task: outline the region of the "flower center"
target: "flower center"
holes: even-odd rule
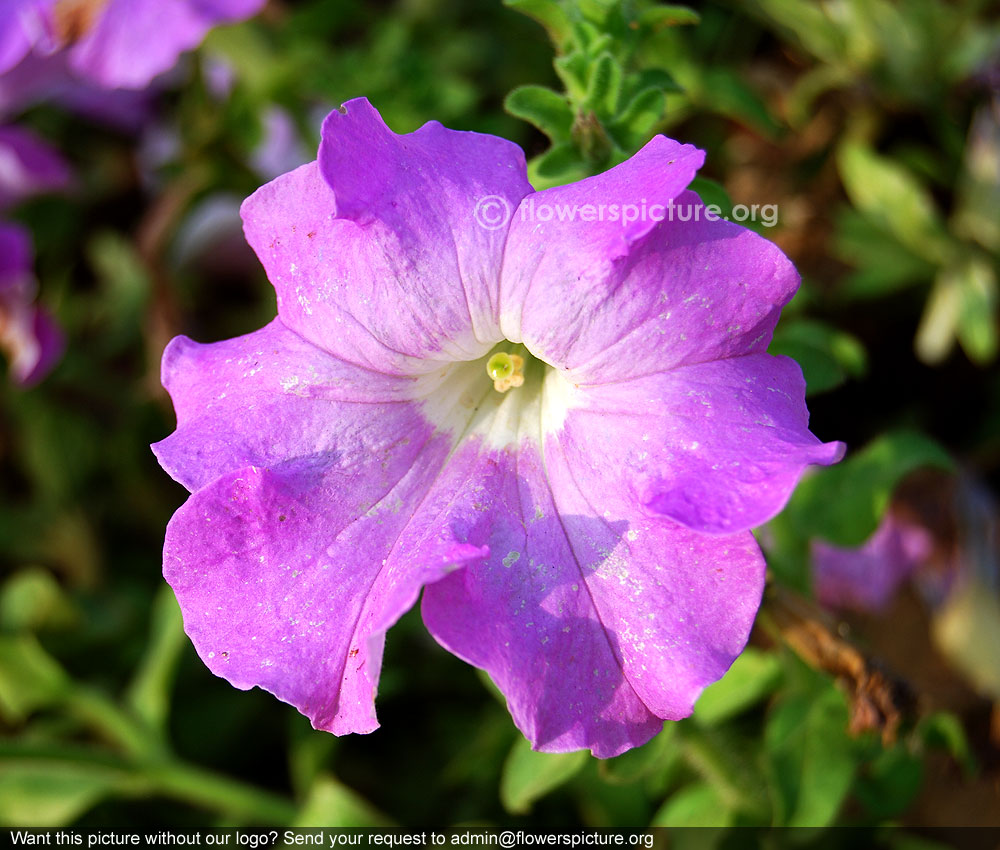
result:
[[[506,392],[510,389],[522,386],[524,382],[524,376],[523,371],[525,362],[523,357],[515,353],[501,351],[494,354],[487,360],[486,369],[487,373],[494,383],[495,390],[502,393]]]
[[[527,439],[537,445],[543,434],[557,432],[574,402],[576,390],[560,371],[529,352],[526,346],[503,340],[480,358],[453,362],[427,376],[426,391],[418,391],[424,417],[439,431],[452,433],[456,439],[474,438],[484,440],[491,448],[500,449],[519,445]],[[492,385],[484,384],[484,370]]]

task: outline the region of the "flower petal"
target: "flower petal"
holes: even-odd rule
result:
[[[840,442],[822,443],[809,432],[802,374],[797,364],[789,358],[758,354],[694,365],[617,384],[604,384],[580,389],[559,438],[573,468],[580,468],[598,486],[613,486],[654,514],[666,516],[695,530],[726,535],[758,526],[782,509],[807,464],[832,464],[841,458],[845,448]]]
[[[0,209],[4,209],[34,195],[66,188],[70,181],[70,172],[68,164],[56,151],[31,132],[15,126],[0,127]]]
[[[857,547],[840,547],[818,540],[812,540],[813,582],[816,596],[822,604],[832,608],[849,608],[861,611],[877,612],[886,608],[901,584],[922,563],[927,560],[933,549],[933,539],[926,529],[898,516],[890,510],[886,513],[875,532],[865,543]]]
[[[0,9],[0,74],[4,74],[15,66],[29,53],[36,42],[45,39],[46,29],[44,21],[47,14],[47,3],[42,0],[5,0]]]
[[[34,385],[46,375],[62,355],[64,348],[64,341],[61,331],[47,313],[35,304],[37,285],[32,271],[33,255],[30,233],[18,225],[0,222],[0,348],[6,352],[10,360],[10,373],[15,382],[22,386]]]
[[[523,444],[516,456],[466,443],[448,467],[441,486],[452,490],[449,524],[460,537],[489,548],[490,556],[425,589],[422,606],[424,622],[437,641],[460,658],[486,670],[505,696],[515,722],[537,749],[554,752],[591,748],[596,756],[611,756],[644,742],[658,732],[663,723],[645,707],[622,676],[615,654],[614,636],[606,634],[593,605],[581,567],[576,561],[564,528],[578,526],[584,534],[601,521],[584,517],[559,518],[541,470],[538,452]]]
[[[278,295],[279,314],[289,327],[343,359],[393,374],[408,374],[436,367],[422,360],[466,360],[481,356],[500,339],[497,318],[499,268],[506,228],[489,229],[476,223],[477,202],[491,196],[511,210],[528,191],[523,154],[514,144],[490,136],[448,130],[433,121],[408,136],[391,133],[369,102],[360,98],[331,113],[324,124],[319,163],[307,165],[264,186],[243,204],[246,235],[263,263]]]
[[[514,721],[538,750],[557,752],[588,748],[598,757],[609,757],[645,742],[662,727],[662,719],[686,717],[703,687],[721,676],[744,645],[760,597],[764,564],[750,534],[726,538],[701,536],[664,519],[645,516],[633,506],[628,516],[614,500],[615,516],[601,516],[581,496],[563,459],[544,465],[537,445],[525,439],[514,454],[467,442],[444,472],[460,495],[452,499],[449,526],[459,539],[488,547],[490,555],[425,588],[422,607],[426,626],[441,644],[463,659],[486,670],[507,698]]]
[[[385,462],[387,473],[400,478],[432,433],[409,403],[422,381],[370,372],[334,358],[294,333],[277,318],[258,332],[205,346],[183,337],[174,338],[163,354],[162,381],[172,397],[178,419],[178,430],[152,448],[169,474],[193,492],[222,474],[250,465],[268,466],[295,458],[324,458],[348,468]]]
[[[591,318],[578,313],[589,304],[598,305],[606,299],[610,279],[616,275],[617,268],[657,225],[650,216],[630,220],[633,207],[636,213],[649,204],[667,204],[684,190],[704,161],[704,152],[658,135],[629,160],[601,174],[574,183],[535,193],[524,199],[512,218],[503,267],[501,324],[505,337],[515,342],[530,339],[540,343],[551,333],[564,344]],[[545,325],[553,320],[562,329],[546,332]]]
[[[173,67],[181,53],[196,47],[212,27],[220,23],[246,18],[257,12],[266,0],[231,0],[224,2],[201,0],[183,0],[167,3],[157,0],[108,0],[107,5],[91,29],[69,48],[70,63],[75,72],[107,88],[143,89],[157,76]]]
[[[164,378],[177,406],[178,430],[154,448],[167,471],[195,491],[168,526],[164,572],[178,596],[188,632],[208,667],[242,689],[259,685],[305,712],[317,727],[339,733],[371,731],[376,725],[373,704],[385,632],[414,601],[422,585],[489,551],[458,538],[436,520],[436,507],[426,497],[455,443],[455,434],[437,430],[421,415],[422,403],[408,396],[428,396],[445,417],[449,393],[433,385],[434,375],[409,380],[368,372],[322,352],[276,320],[264,329],[236,340],[202,346],[178,337],[164,355]],[[465,411],[459,399],[450,402]]]
[[[506,296],[509,278],[529,276],[534,283],[526,293],[519,333],[531,351],[553,365],[569,370],[568,378],[578,385],[624,380],[688,364],[765,351],[781,309],[798,288],[799,275],[778,248],[751,231],[729,222],[708,220],[706,209],[693,192],[682,192],[664,214],[675,216],[656,225],[624,255],[595,240],[594,231],[603,236],[609,225],[553,225],[544,240],[537,240],[517,219],[513,225],[504,268],[504,291]],[[615,196],[614,169],[600,176],[610,178],[602,190],[601,201]],[[672,166],[682,171],[680,182],[694,172],[691,157]]]
[[[369,463],[363,475],[334,460],[306,458],[268,469],[249,467],[223,475],[190,497],[167,526],[163,573],[177,595],[187,632],[205,664],[238,688],[262,687],[306,714],[315,727],[339,734],[370,731],[377,727],[374,706],[385,632],[414,603],[423,583],[435,581],[465,561],[483,556],[481,549],[437,538],[411,548],[400,545],[399,536],[441,465],[448,443],[440,440],[419,455],[401,480],[381,491],[379,463]]]

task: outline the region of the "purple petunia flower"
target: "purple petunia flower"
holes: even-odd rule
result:
[[[623,165],[575,184],[533,193],[520,148],[502,139],[446,129],[434,121],[409,135],[394,135],[367,101],[359,98],[325,119],[318,161],[277,178],[243,203],[245,231],[277,291],[279,318],[247,336],[206,346],[178,337],[164,353],[163,379],[177,409],[178,430],[153,448],[164,468],[193,493],[168,525],[163,569],[182,606],[186,630],[209,669],[241,688],[262,687],[307,714],[315,727],[339,734],[376,729],[374,702],[386,630],[422,595],[423,621],[446,650],[487,671],[505,696],[516,724],[539,750],[588,749],[605,758],[647,741],[667,720],[687,716],[701,690],[724,673],[745,643],[761,597],[765,563],[749,529],[779,512],[807,464],[836,462],[843,446],[819,441],[808,431],[802,374],[794,361],[765,354],[779,311],[797,289],[798,274],[776,247],[745,228],[706,218],[698,196],[685,190],[704,158],[699,150],[659,136]]]
[[[157,76],[171,69],[182,52],[195,48],[214,25],[249,18],[264,5],[265,0],[82,0],[5,0],[0,10],[0,75],[13,70],[22,62],[35,62],[31,76],[48,77],[46,68],[37,64],[38,59],[52,60],[61,77],[66,73],[104,89],[142,89]]]
[[[812,542],[813,581],[817,600],[830,608],[849,608],[861,611],[880,611],[888,605],[899,587],[930,555],[933,545],[932,537],[925,528],[896,516],[892,511],[888,511],[871,537],[859,547],[840,547],[818,540]]]
[[[0,346],[9,356],[11,376],[21,385],[30,386],[44,377],[61,356],[64,346],[62,334],[47,313],[35,304],[36,284],[32,270],[33,259],[30,234],[18,225],[0,222]]]
[[[0,210],[6,209],[31,196],[63,189],[69,186],[71,179],[69,166],[59,154],[31,132],[15,126],[0,126]]]

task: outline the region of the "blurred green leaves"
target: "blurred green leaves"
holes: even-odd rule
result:
[[[932,440],[912,431],[897,431],[882,436],[836,465],[819,469],[802,481],[786,509],[787,521],[795,526],[800,534],[808,539],[817,538],[842,546],[859,546],[874,532],[896,486],[907,474],[922,467],[931,466],[950,469],[953,462],[946,452]]]
[[[911,173],[895,161],[880,156],[861,143],[846,141],[838,151],[838,164],[845,189],[854,206],[876,226],[891,233],[913,253],[934,265],[946,264],[954,251],[943,223],[938,215],[930,195]]]
[[[868,364],[866,351],[860,342],[853,336],[827,323],[803,318],[789,318],[778,326],[768,350],[770,354],[789,356],[796,360],[802,369],[807,384],[807,395],[813,395],[834,389],[850,378],[863,378],[867,371]]]
[[[20,756],[7,751],[0,744],[0,825],[12,826],[61,827],[71,823],[101,800],[114,792],[129,795],[137,791],[136,778],[127,770],[87,759],[85,755],[71,750],[45,757]]]
[[[781,666],[776,656],[748,647],[736,660],[722,679],[706,688],[696,703],[694,717],[698,723],[710,726],[718,724],[738,715],[762,701],[772,694],[781,680]]]
[[[557,754],[540,753],[532,750],[529,742],[520,736],[514,744],[504,766],[500,787],[500,796],[505,808],[514,815],[529,812],[534,802],[565,783],[581,770],[589,758],[586,751]]]
[[[765,730],[765,745],[768,755],[768,764],[775,790],[776,822],[789,826],[823,827],[833,822],[850,788],[856,767],[856,760],[846,731],[848,718],[847,709],[843,696],[835,690],[829,689],[817,695],[794,695],[781,700],[771,713]]]

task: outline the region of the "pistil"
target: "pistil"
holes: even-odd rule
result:
[[[489,358],[486,367],[487,373],[494,383],[494,387],[498,392],[505,393],[510,389],[522,386],[524,382],[523,370],[525,359],[519,355],[505,352],[498,352]]]

